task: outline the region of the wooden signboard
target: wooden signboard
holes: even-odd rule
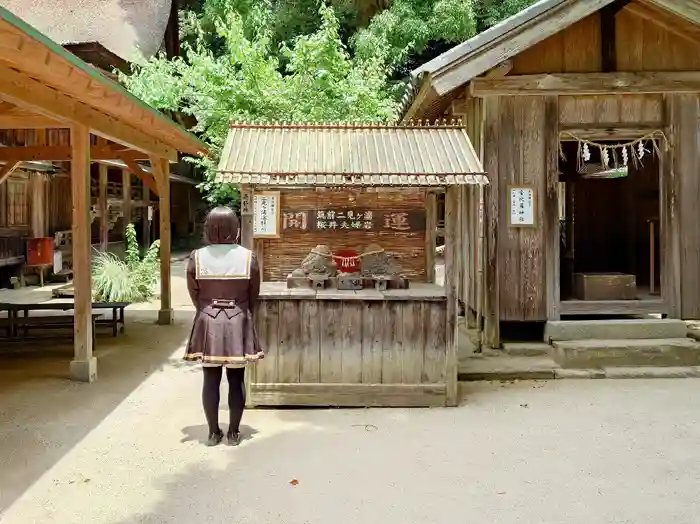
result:
[[[252,191],[249,186],[241,189],[241,215],[244,216],[253,214],[252,203]]]
[[[280,192],[264,192],[254,193],[253,198],[253,238],[278,238],[280,234]]]
[[[509,201],[509,226],[514,227],[536,227],[535,187],[530,185],[514,185],[508,187]]]
[[[282,213],[282,231],[316,232],[327,231],[363,231],[372,232],[381,231],[414,232],[425,230],[425,211],[421,210],[401,211],[384,210],[380,211],[356,208],[341,209],[323,209],[304,211],[286,211]]]

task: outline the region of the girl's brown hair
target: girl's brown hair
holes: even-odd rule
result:
[[[204,235],[206,244],[234,244],[238,242],[239,228],[239,222],[237,217],[233,210],[225,206],[218,206],[210,211],[206,218],[204,226]]]

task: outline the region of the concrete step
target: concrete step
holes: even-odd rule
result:
[[[502,351],[505,355],[524,357],[532,357],[549,356],[552,347],[548,344],[543,342],[504,342],[502,345]]]
[[[667,366],[693,366],[700,365],[700,343],[688,338],[664,338],[662,339],[637,339],[585,340],[556,341],[552,343],[553,348],[552,355],[555,362],[563,368],[573,368],[582,369],[614,367]]]
[[[670,319],[622,319],[618,320],[594,320],[548,321],[545,327],[545,342],[601,339],[609,340],[614,339],[652,339],[683,338],[687,337],[687,326],[682,320]]]

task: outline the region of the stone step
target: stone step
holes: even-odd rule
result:
[[[517,357],[505,355],[498,355],[494,353],[475,355],[467,359],[460,361],[458,379],[462,381],[537,380],[555,379],[554,371],[559,367],[551,358],[539,357]]]
[[[660,339],[614,339],[608,340],[596,339],[561,341],[553,342],[552,358],[561,368],[596,368],[619,367],[662,366],[691,366],[700,365],[700,343],[688,338],[664,338]]]
[[[683,338],[687,337],[687,326],[682,320],[670,319],[621,319],[617,320],[586,320],[548,321],[545,327],[545,342],[602,339],[608,340],[615,339],[652,339]]]
[[[551,347],[549,344],[542,342],[504,342],[502,345],[502,353],[508,355],[522,357],[535,357],[546,356],[550,355]]]

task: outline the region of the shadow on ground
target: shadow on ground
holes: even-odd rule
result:
[[[72,343],[47,341],[13,345],[5,344],[0,350],[0,514],[15,501],[18,497],[76,445],[152,374],[170,365],[180,363],[180,353],[189,334],[191,313],[180,311],[176,313],[175,325],[164,327],[155,325],[156,311],[142,311],[127,313],[126,332],[117,338],[98,336],[95,354],[98,360],[98,381],[90,385],[70,382],[68,373],[72,352]]]

